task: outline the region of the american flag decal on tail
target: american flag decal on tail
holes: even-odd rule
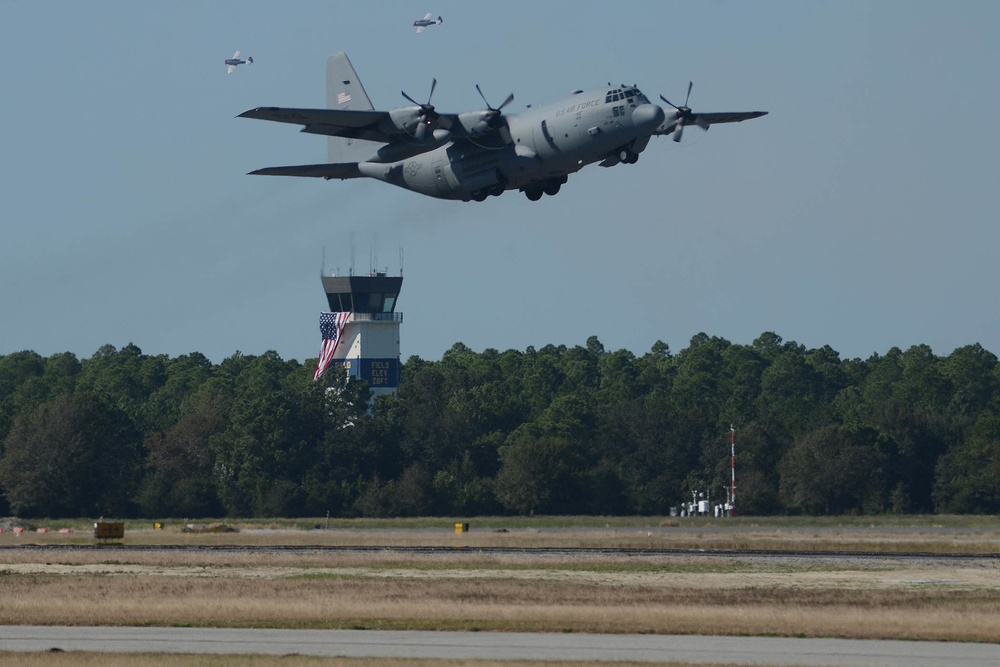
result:
[[[337,96],[337,100],[338,104],[345,104],[351,100],[351,95],[345,92],[339,92]]]

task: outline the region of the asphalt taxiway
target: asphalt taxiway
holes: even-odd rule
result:
[[[748,665],[839,667],[980,667],[984,665],[1000,665],[1000,645],[975,643],[713,636],[648,635],[616,635],[573,633],[527,633],[265,629],[122,627],[0,626],[0,652],[80,651],[91,652],[262,655],[299,655],[340,657],[521,660],[560,660],[718,663]]]

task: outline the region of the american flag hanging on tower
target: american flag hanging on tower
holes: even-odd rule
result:
[[[314,381],[318,380],[325,373],[331,362],[341,337],[344,326],[351,312],[325,312],[320,314],[319,322],[322,339],[322,344],[317,366],[314,375]]]

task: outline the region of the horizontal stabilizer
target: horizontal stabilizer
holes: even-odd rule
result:
[[[248,173],[252,175],[267,175],[288,176],[309,177],[331,179],[349,179],[362,177],[356,162],[344,163],[320,164],[262,168]]]
[[[377,124],[384,118],[388,117],[388,113],[369,110],[306,109],[297,108],[259,107],[241,113],[238,117],[258,119],[311,126],[316,125],[326,125],[331,127],[334,132],[338,128],[365,128]]]

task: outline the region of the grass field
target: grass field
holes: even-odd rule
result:
[[[700,549],[763,549],[1000,554],[1000,519],[993,516],[904,515],[871,517],[741,517],[729,519],[650,517],[483,517],[395,519],[277,519],[262,521],[230,520],[166,520],[163,530],[153,530],[154,521],[124,521],[127,544],[230,544],[251,545],[278,544],[352,546],[413,546],[604,547]],[[9,519],[0,538],[0,546],[31,544],[93,544],[92,520],[32,520],[20,535],[13,535]],[[457,536],[454,532],[455,523],[469,523],[470,531]],[[58,533],[61,528],[72,532]]]
[[[29,544],[93,544],[88,522],[69,533],[0,534],[0,624],[22,624],[338,628],[755,635],[998,642],[1000,633],[1000,524],[995,517],[946,517],[852,518],[808,523],[797,520],[626,518],[548,518],[539,520],[483,518],[382,522],[283,521],[228,523],[239,532],[214,532],[222,522],[197,522],[191,532],[182,532],[189,522],[171,522],[162,530],[152,530],[149,523],[127,522],[126,544],[488,546],[581,546],[702,549],[854,550],[883,553],[914,551],[931,554],[920,558],[895,558],[704,555],[700,554],[607,556],[506,554],[492,555],[461,548],[444,554],[322,552],[141,552],[83,548],[70,550],[3,548]],[[951,553],[983,554],[978,558],[955,560],[932,555]],[[454,522],[469,522],[470,532],[455,534]],[[344,665],[420,663],[345,661]]]

